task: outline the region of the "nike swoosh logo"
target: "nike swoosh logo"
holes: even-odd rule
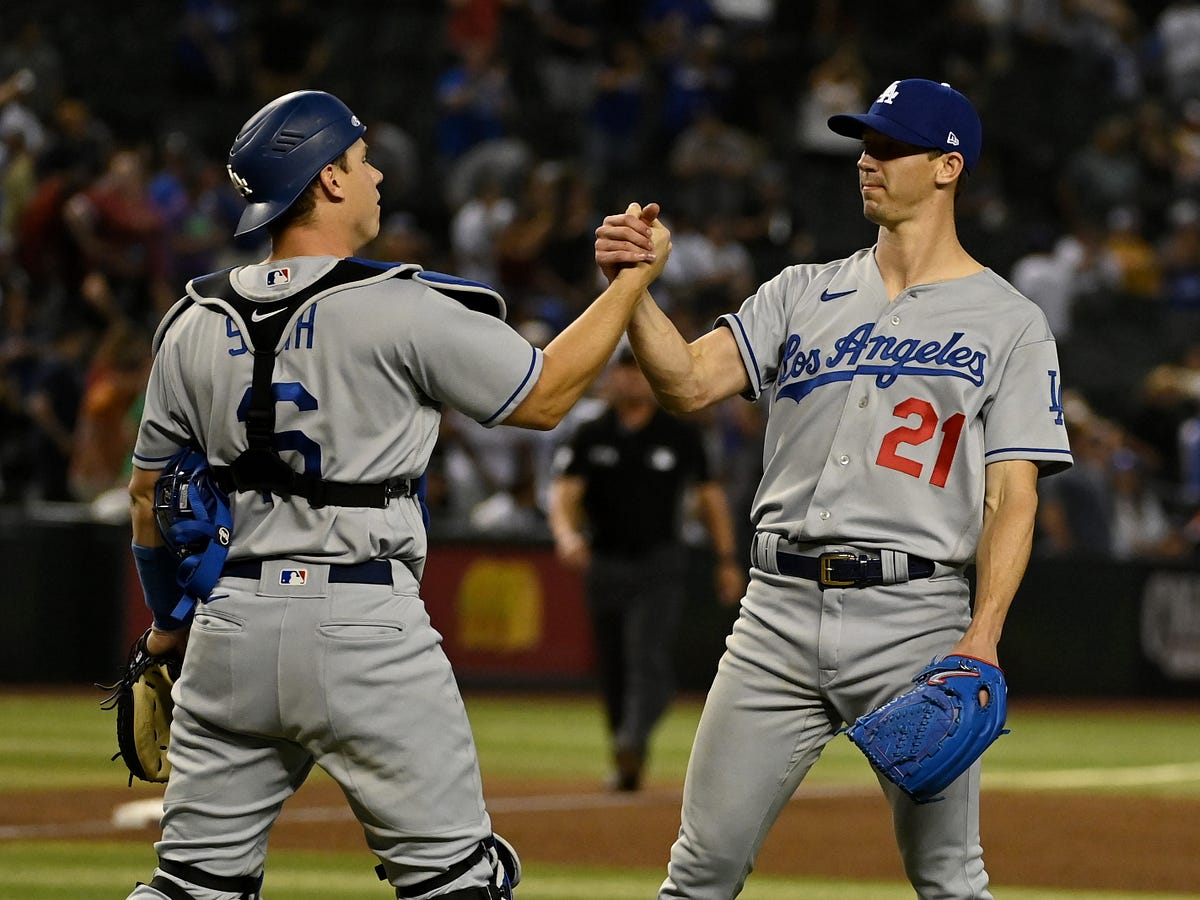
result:
[[[856,292],[857,288],[845,291],[837,292],[829,292],[828,290],[824,290],[820,296],[820,301],[828,301],[840,298]]]
[[[258,310],[253,311],[251,317],[252,322],[256,323],[264,320],[279,313],[286,311],[286,307],[267,312],[261,312]]]

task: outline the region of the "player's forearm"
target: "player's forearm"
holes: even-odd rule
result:
[[[1012,479],[987,498],[982,531],[976,556],[977,582],[972,621],[960,647],[971,644],[976,652],[972,655],[994,656],[1010,606],[1023,578],[1031,553],[1037,506],[1036,469],[1031,480]],[[1033,463],[1014,463],[1033,469]]]
[[[129,484],[130,506],[133,543],[145,547],[156,547],[163,542],[155,521],[153,508],[154,488],[159,472],[141,469],[135,467]]]
[[[574,406],[608,364],[622,335],[627,328],[634,308],[646,285],[646,279],[636,270],[628,269],[623,271],[587,309],[545,348],[543,374],[536,389],[543,389],[542,406],[554,426]]]
[[[631,344],[638,362],[660,404],[669,411],[676,413],[687,413],[702,409],[716,401],[705,389],[693,348],[684,338],[670,319],[661,309],[647,290],[633,312],[628,331]]]
[[[644,270],[628,269],[623,271],[589,307],[547,345],[543,352],[543,368],[538,380],[529,394],[506,421],[509,425],[542,430],[554,428],[583,395],[607,364],[628,324],[634,306],[648,280]]]

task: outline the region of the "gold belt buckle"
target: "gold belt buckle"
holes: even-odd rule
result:
[[[819,583],[826,587],[850,587],[856,585],[859,579],[841,580],[831,578],[831,566],[834,561],[845,561],[858,562],[858,554],[844,552],[823,553],[818,557],[819,567]]]

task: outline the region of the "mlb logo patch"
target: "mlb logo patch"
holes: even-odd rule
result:
[[[266,275],[266,285],[269,287],[275,287],[285,285],[290,283],[290,269],[286,267],[268,271]]]
[[[289,586],[294,586],[305,585],[307,581],[307,569],[299,568],[301,569],[285,569],[281,570],[279,578],[280,585]]]

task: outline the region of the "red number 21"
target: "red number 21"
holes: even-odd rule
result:
[[[895,417],[906,420],[915,415],[920,417],[920,423],[915,426],[898,427],[885,436],[876,460],[877,465],[888,467],[917,478],[921,478],[924,468],[922,464],[899,453],[896,448],[901,444],[918,445],[929,441],[937,431],[938,416],[932,405],[926,401],[915,398],[908,398],[895,406],[892,413]],[[942,439],[930,479],[930,484],[941,488],[945,487],[950,469],[965,421],[965,415],[957,412],[941,424]]]

